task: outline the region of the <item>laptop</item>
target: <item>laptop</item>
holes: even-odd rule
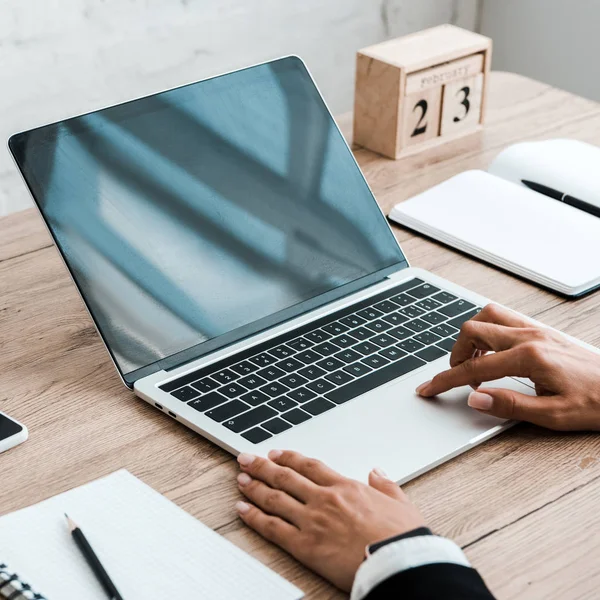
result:
[[[292,449],[319,458],[346,475],[363,480],[375,465],[383,468],[401,483],[497,434],[512,424],[467,408],[468,389],[457,389],[430,401],[416,396],[415,388],[445,368],[462,323],[476,314],[489,300],[409,264],[302,60],[290,56],[16,134],[9,141],[9,148],[122,379],[139,398],[228,451],[265,454],[272,448]],[[501,385],[533,395],[533,389],[525,383],[507,378]]]

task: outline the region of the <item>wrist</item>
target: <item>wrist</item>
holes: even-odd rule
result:
[[[372,555],[378,550],[390,544],[403,539],[421,536],[433,535],[431,530],[425,526],[420,526],[407,532],[386,538],[385,539],[368,544],[365,549],[365,559]]]

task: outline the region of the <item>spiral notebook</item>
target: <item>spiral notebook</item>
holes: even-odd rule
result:
[[[11,582],[13,596],[7,594],[8,584],[0,595],[15,600],[106,600],[106,595],[71,538],[64,515],[65,511],[76,520],[125,600],[164,600],[168,598],[209,598],[213,600],[230,600],[238,597],[247,600],[298,600],[304,596],[300,590],[190,515],[126,471],[120,470],[108,476],[0,518],[0,561],[6,561],[0,581],[5,581],[14,573],[19,574]]]
[[[20,576],[9,568],[6,564],[0,562],[0,599],[15,600],[48,600],[43,595],[33,589],[30,584],[22,580]]]

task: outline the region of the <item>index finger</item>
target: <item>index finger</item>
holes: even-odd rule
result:
[[[479,313],[472,318],[473,321],[478,321],[511,327],[523,328],[532,326],[532,322],[511,310],[493,303],[489,303]]]
[[[457,366],[438,374],[430,382],[417,389],[420,396],[431,397],[455,388],[466,385],[473,385],[478,386],[483,382],[487,382],[509,376],[527,377],[522,354],[520,347],[506,351],[474,358],[466,361]]]

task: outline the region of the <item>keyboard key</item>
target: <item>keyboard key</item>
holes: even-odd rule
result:
[[[340,370],[333,373],[326,375],[326,379],[339,386],[345,384],[353,379],[353,376],[342,370]]]
[[[368,339],[373,335],[373,331],[370,330],[365,327],[359,327],[351,332],[353,337],[354,337],[358,340],[364,340]]]
[[[365,323],[366,320],[356,315],[351,315],[340,319],[339,322],[351,328],[357,327]]]
[[[308,381],[307,379],[301,376],[297,373],[286,376],[279,380],[282,384],[287,386],[292,389],[299,387],[307,383]]]
[[[186,386],[172,392],[171,391],[171,395],[182,401],[186,402],[195,398],[201,395],[199,391],[189,386]]]
[[[381,334],[371,338],[371,342],[376,344],[381,347],[387,347],[395,344],[398,341],[393,337],[386,334]]]
[[[470,311],[460,316],[449,321],[448,322],[449,325],[455,328],[459,330],[463,323],[470,319],[479,313],[481,309],[477,308]]]
[[[314,347],[313,350],[320,353],[323,356],[328,356],[340,350],[340,348],[331,342],[325,342]]]
[[[242,437],[255,444],[257,444],[270,438],[272,435],[260,427],[256,427],[242,434]]]
[[[397,360],[406,356],[408,356],[406,352],[396,347],[392,347],[390,348],[386,348],[378,353],[379,355],[384,357],[390,360]]]
[[[274,434],[278,434],[292,427],[290,424],[278,417],[262,424],[262,427]]]
[[[427,331],[414,336],[415,340],[426,345],[431,345],[441,340],[440,336],[434,334],[429,331]]]
[[[278,415],[277,411],[266,405],[262,405],[231,419],[223,422],[223,425],[235,433],[239,433],[257,425],[262,422],[275,417]]]
[[[269,354],[270,354],[281,360],[287,358],[293,354],[294,350],[284,345],[282,345],[275,348],[269,350]]]
[[[297,352],[310,348],[313,344],[312,342],[301,337],[286,343],[289,346]]]
[[[356,361],[363,357],[362,355],[351,349],[340,352],[334,356],[345,363],[351,363]]]
[[[380,320],[372,321],[365,326],[370,329],[374,332],[377,333],[383,332],[393,327],[393,325],[383,320],[379,319]]]
[[[285,375],[285,371],[281,370],[276,366],[271,366],[257,372],[257,375],[262,377],[268,381],[272,381],[281,377]]]
[[[226,402],[227,398],[217,392],[212,392],[189,403],[188,405],[198,411],[203,412],[211,409],[217,406]]]
[[[261,386],[267,383],[267,380],[257,375],[250,375],[243,378],[237,382],[242,385],[246,388],[251,390]]]
[[[229,398],[235,398],[239,396],[248,390],[242,386],[236,383],[232,383],[234,384],[229,384],[224,386],[219,389],[219,392],[223,394]]]
[[[399,285],[394,288],[394,291],[403,292],[420,285],[424,283],[424,281],[418,278],[414,278],[411,280],[403,283]]]
[[[221,422],[231,418],[249,409],[250,406],[238,400],[234,400],[209,411],[205,415],[218,422]]]
[[[240,375],[247,375],[256,371],[258,367],[248,361],[243,361],[231,367],[230,368],[234,371]]]
[[[351,374],[356,377],[360,377],[373,370],[371,368],[361,363],[355,363],[344,368],[343,370]]]
[[[325,393],[329,391],[335,387],[332,383],[324,379],[320,379],[309,383],[306,387],[319,394]]]
[[[397,345],[399,348],[409,353],[413,353],[424,348],[424,345],[413,339],[408,339],[401,342]]]
[[[326,398],[337,404],[341,404],[377,387],[386,383],[418,368],[426,363],[420,359],[414,356],[409,356],[398,361],[393,362],[375,371],[342,387],[337,388],[325,395]]]
[[[268,405],[280,412],[284,412],[298,406],[298,402],[295,401],[285,396],[280,397],[275,399],[269,402]]]
[[[191,384],[195,389],[202,393],[207,393],[214,390],[218,388],[220,384],[213,380],[209,376],[202,379]]]
[[[391,301],[389,300],[385,300],[383,301],[378,303],[374,305],[374,308],[384,313],[389,313],[393,311],[397,310],[398,306]]]
[[[463,299],[460,299],[439,309],[438,313],[439,312],[449,317],[454,317],[459,315],[476,307],[475,305]]]
[[[306,333],[304,337],[315,343],[320,343],[325,341],[331,338],[331,334],[319,329]]]
[[[452,338],[447,338],[437,343],[437,346],[440,347],[449,352],[451,352],[455,344],[455,340]]]
[[[436,309],[443,305],[441,303],[436,301],[431,298],[426,298],[422,300],[415,303],[415,306],[427,311],[431,311]]]
[[[303,405],[303,409],[315,416],[323,413],[335,407],[335,404],[323,398],[318,398]]]
[[[438,324],[443,322],[448,318],[445,316],[438,312],[433,312],[422,316],[421,318],[431,324]]]
[[[416,306],[417,305],[411,305],[413,306],[408,306],[401,309],[398,312],[408,318],[412,319],[420,316],[425,314],[425,310]]]
[[[260,367],[265,367],[270,365],[276,362],[276,358],[266,353],[262,353],[257,355],[250,358],[249,360],[253,363]]]
[[[307,350],[299,353],[296,356],[296,358],[306,364],[313,363],[322,358],[322,356],[311,350]]]
[[[414,302],[415,302],[415,298],[412,297],[405,293],[403,293],[392,297],[391,300],[401,306],[405,306]]]
[[[273,382],[261,388],[260,391],[268,395],[273,398],[283,394],[290,390],[288,387],[278,382]]]
[[[311,415],[305,412],[299,408],[296,408],[281,415],[282,418],[288,421],[294,425],[297,425],[306,421],[312,418]]]
[[[371,307],[367,308],[357,312],[356,314],[361,317],[368,321],[376,319],[384,315],[383,313]]]
[[[431,324],[429,324],[424,321],[420,319],[416,319],[407,323],[406,322],[406,327],[410,329],[415,332],[420,332],[425,330],[429,328]]]
[[[383,319],[392,325],[397,326],[395,325],[400,325],[407,321],[409,318],[403,315],[398,312],[394,312],[384,316]]]
[[[269,397],[265,394],[259,391],[253,391],[248,393],[241,396],[240,399],[249,404],[253,406],[257,406],[269,400]]]
[[[223,370],[212,374],[212,378],[218,382],[223,385],[232,382],[240,376],[236,373],[228,369]]]
[[[330,324],[329,324],[322,327],[323,330],[332,335],[335,336],[339,335],[348,331],[349,328],[345,325],[339,322],[335,322]]]
[[[370,342],[363,342],[353,347],[353,350],[359,352],[363,355],[373,354],[373,353],[377,352],[380,348],[376,345]]]
[[[391,330],[388,330],[387,335],[393,335],[396,339],[401,340],[405,339],[413,335],[414,333],[413,331],[409,330],[404,327],[400,326],[395,328]]]
[[[358,340],[348,334],[343,334],[331,340],[331,342],[335,344],[341,348],[346,348],[353,345],[357,343]]]
[[[287,396],[295,400],[300,403],[302,403],[312,399],[316,397],[316,393],[306,387],[302,387],[288,392]]]
[[[375,369],[377,369],[389,363],[390,361],[383,357],[377,354],[378,355],[372,355],[363,359],[362,362],[367,365]]]
[[[435,346],[431,346],[414,354],[425,361],[430,362],[442,357],[442,356],[446,356],[447,352],[444,350]]]
[[[302,376],[310,380],[313,380],[321,377],[325,375],[326,371],[315,365],[311,365],[300,370],[298,373]]]
[[[424,283],[424,284],[420,286],[407,291],[409,295],[419,299],[424,298],[440,291],[440,289],[428,283]]]
[[[317,367],[318,366],[324,369],[329,372],[330,372],[342,367],[344,363],[336,358],[334,357],[329,357],[322,360],[317,363]]]
[[[297,360],[292,358],[290,359],[288,358],[277,363],[276,368],[280,368],[287,372],[292,372],[297,370],[302,367],[303,367],[303,363],[302,363]]]
[[[441,292],[432,296],[433,299],[443,304],[447,304],[457,299],[457,297],[447,292],[443,291],[441,291]]]
[[[455,328],[450,326],[447,324],[443,324],[432,328],[431,331],[438,335],[442,337],[447,337],[455,334],[459,332]]]

